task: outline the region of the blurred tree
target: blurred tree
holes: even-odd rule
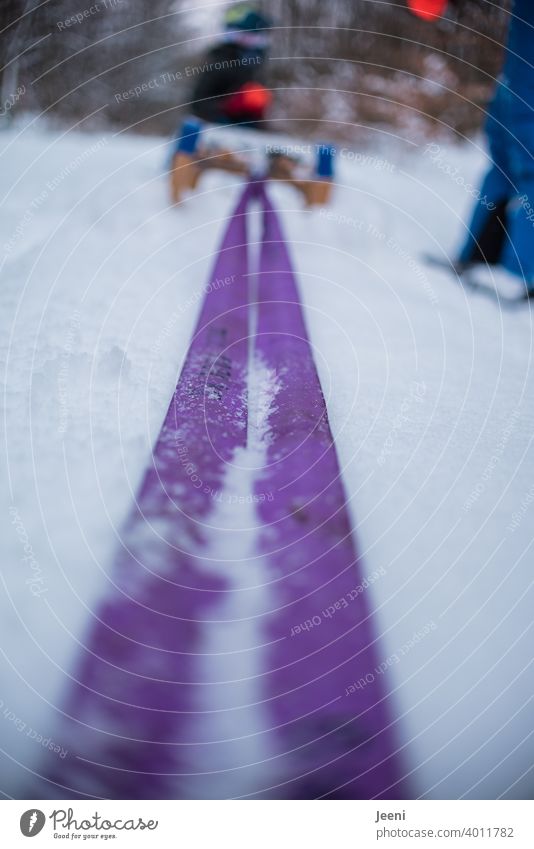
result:
[[[0,90],[0,105],[6,116],[10,115],[12,110],[22,97],[22,92],[21,72],[31,59],[31,52],[36,50],[39,46],[32,37],[32,15],[39,0],[6,0],[0,7],[0,66],[2,70],[2,80]]]
[[[299,119],[305,131],[314,126],[319,133],[321,118],[329,118],[329,132],[345,133],[343,127],[331,128],[338,114],[341,123],[351,119],[359,124],[390,125],[412,129],[416,119],[427,132],[438,132],[443,125],[461,133],[471,132],[479,126],[483,117],[482,108],[489,96],[501,63],[501,49],[507,29],[509,2],[495,3],[488,0],[458,0],[450,3],[447,17],[431,24],[414,18],[403,1],[379,3],[369,0],[270,0],[265,5],[276,19],[275,48],[271,65],[274,82],[286,88],[278,97],[276,113],[279,124],[295,131],[295,118]],[[284,115],[291,115],[291,123],[284,122]]]
[[[3,72],[3,86],[13,87],[11,68],[17,67],[18,78],[27,86],[26,106],[36,111],[71,120],[88,121],[94,126],[110,123],[125,126],[134,125],[140,130],[167,129],[174,124],[174,116],[165,117],[166,111],[171,113],[179,107],[187,93],[187,84],[180,85],[179,76],[190,52],[188,44],[190,32],[181,10],[182,2],[151,0],[150,5],[141,0],[92,0],[75,8],[70,0],[55,0],[44,2],[29,0],[25,3],[10,2],[10,11],[3,10],[3,17],[10,39],[2,64],[11,61]],[[126,93],[136,89],[134,96]]]

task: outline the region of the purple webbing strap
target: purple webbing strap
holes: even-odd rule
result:
[[[259,269],[256,357],[278,377],[278,390],[269,416],[270,436],[266,467],[257,482],[257,493],[271,491],[273,500],[260,500],[258,508],[264,529],[259,550],[265,557],[275,585],[278,608],[267,623],[267,635],[272,644],[270,671],[264,678],[265,698],[269,699],[272,722],[278,729],[281,774],[286,774],[286,785],[278,788],[280,795],[291,798],[405,798],[407,792],[393,734],[391,707],[387,702],[380,677],[372,674],[377,666],[376,637],[370,616],[370,600],[359,590],[364,576],[354,543],[339,466],[325,404],[303,318],[295,277],[275,210],[262,186],[259,193],[264,207],[264,230]],[[366,684],[351,695],[345,695],[350,685],[363,679]]]
[[[260,678],[271,737],[270,788],[258,794],[267,797],[399,798],[407,795],[392,731],[391,712],[377,675],[364,678],[378,666],[367,598],[359,589],[363,577],[354,546],[340,473],[325,406],[302,315],[296,283],[277,217],[261,182],[246,187],[227,228],[194,337],[134,509],[127,522],[114,569],[115,590],[102,605],[88,637],[66,706],[60,737],[70,754],[58,766],[52,754],[31,797],[178,798],[190,796],[188,775],[209,773],[211,750],[198,748],[198,693],[206,685],[201,669],[202,637],[211,618],[220,615],[220,603],[230,586],[203,562],[214,533],[209,528],[217,495],[222,491],[229,462],[246,443],[249,315],[246,213],[250,200],[257,197],[263,207],[265,229],[260,258],[258,324],[254,355],[278,378],[278,389],[269,417],[270,433],[265,468],[256,482],[258,512],[262,525],[258,553],[266,563],[276,592],[274,613],[267,602],[260,621],[264,634]],[[348,698],[347,688],[362,677],[366,684]],[[235,677],[240,678],[240,654],[235,655]]]
[[[245,446],[247,433],[248,283],[246,209],[254,187],[248,185],[230,220],[210,278],[210,283],[191,346],[133,510],[125,526],[113,573],[115,588],[96,613],[64,712],[61,734],[69,756],[55,766],[53,754],[46,765],[34,797],[179,798],[184,795],[187,765],[196,762],[194,744],[188,743],[188,723],[195,712],[196,658],[202,631],[202,619],[208,617],[226,584],[202,568],[202,552],[206,545],[206,528],[216,495],[222,489],[226,466],[239,446]]]

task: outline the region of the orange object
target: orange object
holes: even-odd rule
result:
[[[411,11],[419,17],[425,20],[435,20],[444,14],[447,4],[447,0],[408,0],[408,5]]]
[[[270,91],[262,85],[257,83],[250,82],[245,84],[237,91],[233,94],[227,97],[224,104],[224,112],[230,117],[245,114],[255,118],[261,118],[272,102],[272,95]]]

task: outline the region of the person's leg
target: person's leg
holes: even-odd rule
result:
[[[507,215],[508,235],[504,248],[502,260],[504,267],[524,280],[528,289],[534,289],[534,118],[527,114],[523,114],[510,122],[510,165],[511,177],[515,186],[515,197],[509,206]]]
[[[466,237],[458,258],[458,264],[464,266],[477,262],[497,263],[500,259],[504,238],[504,232],[503,225],[510,193],[509,181],[497,166],[493,165],[486,175],[480,188],[480,197],[476,201],[468,227]]]
[[[486,131],[492,160],[492,164],[483,181],[472,213],[464,243],[457,260],[458,266],[465,266],[477,262],[488,262],[494,264],[500,262],[505,236],[505,219],[508,201],[514,196],[514,187],[509,178],[508,155],[506,133],[506,128],[502,120],[503,104],[503,91],[499,88],[488,113],[486,124]]]

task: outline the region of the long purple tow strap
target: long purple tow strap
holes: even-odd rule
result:
[[[258,199],[264,209],[264,231],[260,255],[255,359],[277,376],[277,395],[269,415],[270,432],[266,466],[256,480],[257,512],[262,525],[258,554],[266,563],[276,604],[261,610],[261,627],[265,636],[260,684],[273,752],[261,798],[406,798],[388,706],[379,677],[371,674],[378,664],[368,602],[360,589],[363,576],[354,545],[337,458],[285,241],[262,181],[246,186],[224,236],[192,343],[134,508],[126,524],[114,572],[116,588],[101,608],[88,636],[62,719],[61,736],[70,755],[56,767],[51,757],[44,766],[42,779],[31,789],[33,798],[83,797],[116,798],[189,798],[191,775],[196,775],[195,792],[202,798],[197,777],[206,773],[206,797],[209,793],[209,749],[191,734],[191,717],[198,717],[199,691],[206,686],[199,663],[204,629],[213,628],[221,598],[230,590],[225,578],[205,566],[204,557],[216,495],[222,491],[228,466],[247,438],[247,377],[250,323],[246,215],[251,200]],[[374,679],[350,698],[345,695],[349,686],[365,677]],[[235,655],[235,678],[239,679],[240,654]]]

